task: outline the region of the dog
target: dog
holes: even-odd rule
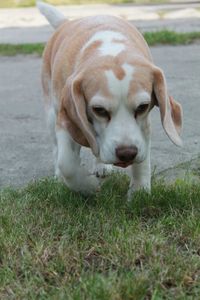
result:
[[[168,95],[166,81],[163,71],[154,65],[149,48],[143,37],[135,27],[127,21],[117,17],[105,15],[90,16],[70,21],[61,13],[52,6],[41,2],[36,2],[39,10],[56,30],[48,42],[43,53],[42,83],[47,120],[54,143],[55,175],[62,179],[70,189],[87,194],[98,190],[100,181],[95,174],[91,174],[81,163],[80,156],[80,150],[82,146],[90,148],[97,159],[103,163],[130,169],[130,184],[127,198],[131,198],[133,192],[140,189],[151,190],[150,143],[150,111],[154,106],[158,106],[163,127],[167,135],[176,145],[181,146],[182,142],[180,136],[182,124],[182,110],[181,105]]]

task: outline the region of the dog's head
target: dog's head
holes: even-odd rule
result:
[[[63,92],[62,103],[62,111],[66,120],[66,125],[74,140],[78,143],[85,146],[90,146],[94,154],[99,157],[104,163],[108,163],[123,167],[126,167],[134,162],[142,162],[146,157],[149,140],[150,129],[149,120],[149,112],[155,104],[159,107],[162,125],[170,139],[177,145],[181,145],[181,140],[179,136],[182,123],[182,112],[181,107],[173,98],[168,96],[166,82],[162,70],[156,67],[151,63],[138,58],[133,60],[120,60],[112,57],[106,57],[100,61],[91,62],[90,66],[85,67],[68,78]]]

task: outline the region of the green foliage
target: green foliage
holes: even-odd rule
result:
[[[175,185],[167,187],[158,183],[154,183],[151,195],[144,192],[136,192],[131,202],[126,202],[126,194],[128,186],[128,180],[126,176],[113,175],[105,181],[100,192],[94,196],[84,197],[69,190],[63,185],[52,179],[45,179],[29,184],[25,189],[2,189],[0,193],[0,299],[101,299],[198,299],[200,292],[200,222],[200,187],[196,185],[190,185],[183,181]]]
[[[0,44],[0,55],[9,56],[13,56],[19,54],[27,55],[28,54],[36,54],[41,56],[44,49],[44,44],[40,43],[37,43],[33,44],[19,44],[15,45],[9,44]]]
[[[144,37],[149,45],[162,44],[178,45],[181,44],[190,44],[196,40],[200,40],[200,32],[196,32],[180,33],[172,31],[166,30],[161,30],[163,31],[148,32],[144,33]]]

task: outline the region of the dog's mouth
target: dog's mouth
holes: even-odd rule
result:
[[[121,168],[125,168],[133,164],[133,161],[125,162],[121,162],[123,161],[115,163],[114,162],[114,166],[121,167]]]

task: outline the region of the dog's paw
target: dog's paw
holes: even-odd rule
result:
[[[89,195],[100,191],[100,180],[96,176],[92,174],[93,175],[86,175],[83,179],[82,177],[82,181],[79,187],[78,186],[78,191],[86,195]]]
[[[151,192],[151,188],[148,184],[148,186],[144,185],[143,187],[143,185],[139,185],[135,186],[133,183],[131,186],[130,184],[127,194],[127,201],[129,201],[129,202],[133,199],[134,195],[135,192],[139,191],[143,191],[150,194]]]
[[[135,191],[133,186],[129,187],[127,194],[127,200],[129,203],[132,199]]]
[[[100,189],[100,180],[93,174],[88,173],[83,167],[79,168],[74,172],[73,173],[67,172],[64,173],[60,168],[57,168],[55,173],[55,177],[62,181],[66,184],[68,188],[76,192],[80,192],[86,195],[91,194],[92,194],[99,191]]]
[[[93,173],[94,173],[94,174],[97,178],[101,178],[102,179],[106,177],[112,173],[113,172],[113,168],[112,165],[108,164],[108,165],[102,163],[98,163],[96,166],[96,167]]]

